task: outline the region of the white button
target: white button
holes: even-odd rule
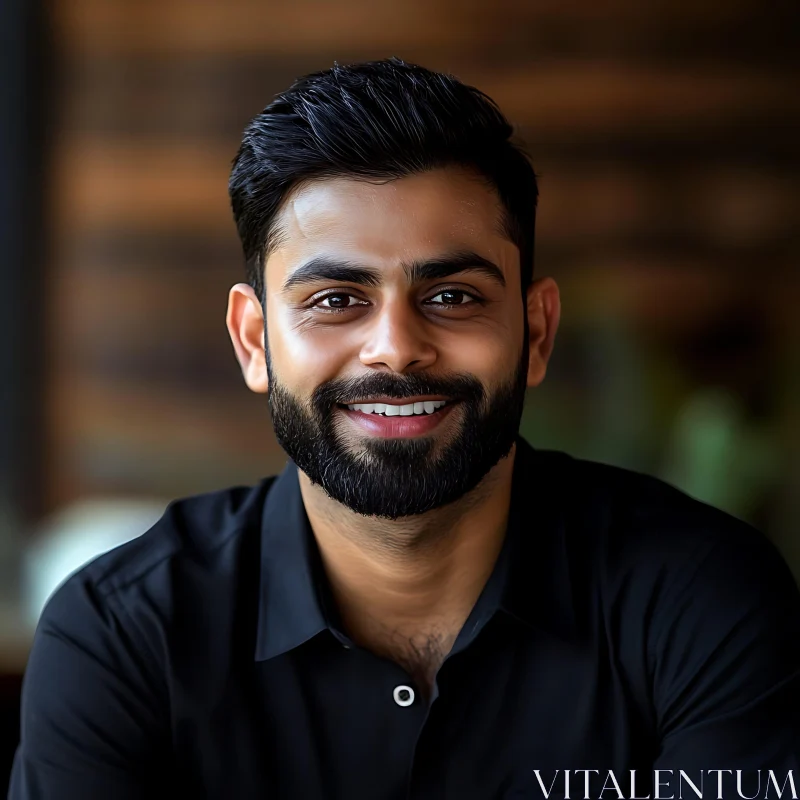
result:
[[[405,685],[398,685],[393,691],[394,701],[400,706],[404,707],[412,705],[415,698],[415,694],[413,688]]]

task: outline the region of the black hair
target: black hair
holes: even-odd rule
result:
[[[532,279],[535,214],[538,192],[536,174],[522,147],[512,140],[513,128],[492,99],[450,75],[434,72],[394,57],[383,60],[335,67],[300,78],[290,88],[279,95],[247,125],[230,174],[229,189],[233,213],[244,252],[248,281],[265,306],[264,265],[267,256],[276,245],[276,217],[288,193],[301,182],[344,175],[369,180],[392,179],[441,167],[460,166],[472,169],[496,191],[504,211],[502,223],[506,234],[519,248],[523,296]]]

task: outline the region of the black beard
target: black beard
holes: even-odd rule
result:
[[[474,489],[500,460],[508,455],[516,439],[525,402],[529,350],[527,323],[522,354],[512,378],[489,395],[476,377],[465,375],[435,377],[414,373],[402,376],[377,373],[358,379],[332,380],[316,388],[310,400],[311,412],[275,379],[267,345],[268,401],[277,441],[297,467],[334,499],[358,514],[391,519],[421,514],[455,502]],[[436,445],[435,436],[383,439],[366,435],[359,441],[364,451],[356,456],[339,440],[343,419],[336,426],[335,415],[342,413],[336,406],[363,397],[384,395],[399,398],[423,395],[441,395],[460,401],[449,413],[460,417],[458,430],[436,458],[433,454]]]

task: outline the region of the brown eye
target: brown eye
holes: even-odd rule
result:
[[[320,300],[319,303],[327,301],[329,302],[328,308],[340,309],[349,307],[349,300],[354,296],[346,294],[330,294]]]
[[[333,314],[340,313],[352,310],[357,307],[366,304],[360,298],[348,292],[343,292],[339,291],[330,293],[317,298],[309,307],[314,311],[327,314]]]
[[[451,291],[447,291],[440,294],[444,302],[448,304],[459,305],[465,296],[466,296],[464,292]]]
[[[436,305],[448,306],[453,307],[470,305],[473,302],[481,302],[479,298],[465,291],[458,289],[449,289],[443,290],[429,300]],[[466,303],[461,301],[465,298],[471,298]],[[435,298],[442,298],[442,302],[437,302]]]

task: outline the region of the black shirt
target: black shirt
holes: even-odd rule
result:
[[[293,465],[253,487],[238,487],[175,501],[149,532],[93,561],[66,581],[47,604],[36,633],[24,681],[21,742],[16,755],[9,797],[15,800],[153,800],[157,798],[459,800],[537,797],[583,797],[587,775],[591,797],[678,797],[684,775],[708,797],[736,797],[736,770],[741,770],[742,793],[753,797],[759,769],[762,798],[771,774],[789,797],[788,779],[800,784],[800,595],[789,569],[766,536],[652,477],[534,448],[518,438],[508,532],[494,570],[440,671],[428,705],[402,667],[353,645],[339,626]],[[683,781],[682,797],[697,797]]]

